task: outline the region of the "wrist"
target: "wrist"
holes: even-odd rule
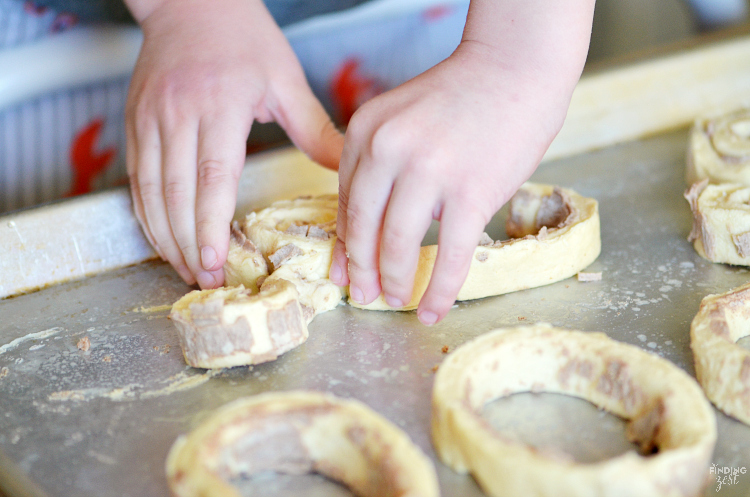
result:
[[[547,0],[543,2],[526,0],[472,0],[463,35],[461,45],[471,46],[470,51],[483,58],[484,62],[521,77],[554,79],[555,86],[572,91],[579,78],[586,60],[590,39],[594,0]]]

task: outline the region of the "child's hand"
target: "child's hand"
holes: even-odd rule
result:
[[[441,221],[437,257],[430,283],[418,307],[419,320],[430,325],[442,319],[450,309],[467,275],[475,247],[488,221],[535,169],[564,120],[570,96],[581,71],[588,44],[593,0],[579,0],[576,23],[559,12],[576,8],[569,0],[531,3],[527,0],[473,1],[463,41],[454,54],[439,65],[395,89],[369,101],[356,112],[349,125],[339,170],[340,182],[338,236],[330,278],[339,285],[350,283],[350,296],[356,301],[366,305],[383,292],[390,306],[399,307],[410,301],[421,241],[433,218]],[[560,32],[576,28],[575,34],[558,40]],[[566,45],[549,47],[549,41]]]
[[[192,0],[129,0],[129,5],[144,31],[144,42],[131,82],[126,109],[127,161],[135,212],[149,240],[160,255],[171,263],[185,281],[191,284],[197,281],[202,288],[215,288],[223,283],[223,266],[228,251],[229,227],[235,208],[238,180],[245,158],[246,141],[253,121],[279,123],[298,147],[320,164],[337,168],[343,140],[321,105],[311,92],[299,63],[284,36],[260,0],[225,0],[208,2]]]

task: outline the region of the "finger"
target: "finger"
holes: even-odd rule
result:
[[[438,250],[436,260],[428,287],[420,302],[417,313],[421,322],[428,325],[435,324],[445,316],[454,303],[459,291],[465,280],[480,236],[486,224],[486,220],[478,211],[474,211],[459,203],[445,205],[442,210],[438,243]]]
[[[196,213],[197,144],[198,124],[187,121],[178,124],[174,127],[167,124],[162,125],[164,200],[166,205],[168,221],[176,244],[184,262],[190,272],[202,289],[214,288],[215,284],[214,278],[202,270],[196,236]]]
[[[195,283],[195,279],[187,267],[175,240],[169,223],[163,188],[161,141],[158,127],[155,122],[143,120],[136,130],[138,146],[138,186],[143,205],[145,219],[157,244],[166,258],[186,283],[191,284]]]
[[[209,275],[215,280],[212,287],[223,285],[223,273],[221,269],[226,260],[229,242],[229,227],[235,211],[238,184],[245,157],[245,145],[250,129],[250,122],[223,116],[219,119],[206,118],[201,121],[198,142],[198,172],[196,214],[197,241],[202,272],[206,274],[198,277],[199,283]]]
[[[393,184],[393,179],[382,171],[376,171],[374,167],[361,159],[356,172],[351,181],[346,217],[345,244],[349,261],[348,272],[350,283],[350,295],[353,300],[361,304],[368,304],[381,294],[379,263],[380,234],[383,220]]]
[[[431,190],[425,187],[424,179],[406,177],[397,179],[391,194],[384,219],[380,243],[380,255],[379,264],[380,280],[385,299],[389,306],[396,308],[402,307],[411,300],[414,282],[414,276],[417,268],[422,240],[432,221],[432,209],[436,202],[435,198],[426,193]]]
[[[349,263],[344,242],[338,237],[333,248],[332,260],[332,264],[329,270],[329,279],[338,286],[348,286],[350,283],[347,269]]]
[[[332,264],[329,273],[329,279],[339,286],[346,286],[350,284],[348,273],[348,259],[345,246],[346,236],[347,213],[349,196],[349,192],[353,175],[356,170],[358,159],[357,149],[354,145],[348,130],[347,138],[341,156],[339,171],[339,189],[337,223],[337,240],[333,252]]]
[[[287,85],[281,90],[280,97],[279,115],[275,116],[276,120],[280,124],[294,144],[314,161],[326,167],[334,170],[338,169],[344,143],[344,137],[338,130],[320,102],[315,96],[301,73],[296,81]]]
[[[126,119],[126,168],[128,175],[130,186],[130,191],[135,215],[148,241],[162,260],[167,261],[156,242],[146,222],[143,205],[139,188],[137,169],[138,164],[137,157],[137,146],[134,119],[129,115]]]

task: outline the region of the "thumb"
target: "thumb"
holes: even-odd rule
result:
[[[292,91],[286,92],[282,101],[281,109],[282,115],[277,117],[277,121],[282,127],[295,145],[314,161],[329,169],[338,170],[339,162],[343,148],[344,140],[343,134],[338,130],[323,106],[313,93],[308,84],[304,82],[295,86]]]

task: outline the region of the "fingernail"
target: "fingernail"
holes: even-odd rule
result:
[[[395,308],[399,308],[404,306],[404,304],[401,300],[396,297],[386,294],[385,297],[386,302],[390,307]]]
[[[210,246],[204,246],[201,250],[201,260],[203,268],[207,270],[212,270],[217,261],[217,255],[214,249]]]
[[[424,311],[418,314],[419,321],[428,326],[435,324],[438,320],[438,316],[436,313],[429,311]]]
[[[208,289],[216,287],[216,281],[210,273],[206,272],[200,272],[196,277],[198,283],[201,289]]]
[[[331,265],[329,273],[329,278],[333,283],[341,285],[343,274],[341,267],[338,262],[334,260]]]
[[[352,299],[353,300],[361,305],[364,301],[364,295],[362,291],[362,290],[357,287],[352,285],[351,287],[350,285],[350,295]]]

